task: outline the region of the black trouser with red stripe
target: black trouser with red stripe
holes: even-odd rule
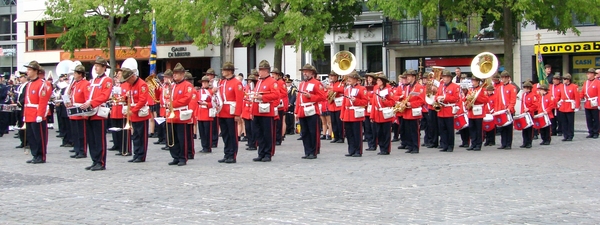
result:
[[[34,160],[40,160],[45,162],[46,160],[47,147],[48,139],[47,123],[44,119],[41,123],[31,122],[26,122],[26,135],[30,148],[31,154]]]
[[[406,142],[407,150],[415,152],[419,152],[420,144],[420,119],[403,119],[402,122],[403,126],[402,124],[403,129],[401,132],[403,137]]]
[[[87,150],[86,135],[87,133],[85,127],[86,129],[85,122],[87,120],[73,120],[71,121],[73,133],[73,138],[75,154],[80,155],[87,156]]]
[[[367,141],[368,145],[368,148],[377,148],[375,138],[376,140],[376,138],[374,134],[374,128],[373,121],[372,123],[369,116],[365,116],[364,125],[364,137]]]
[[[86,120],[86,135],[85,137],[89,147],[90,156],[91,156],[93,163],[99,164],[102,166],[106,166],[106,156],[107,152],[106,143],[106,134],[105,121],[104,119],[100,120],[90,120]]]
[[[224,159],[236,159],[238,148],[237,126],[234,118],[219,118],[219,124],[222,135],[222,137],[224,144]],[[213,144],[214,146],[214,141]]]
[[[312,155],[316,156],[319,152],[320,144],[320,136],[319,115],[313,115],[307,117],[299,118],[299,122],[301,127],[301,134],[305,155],[305,156]]]
[[[373,131],[380,149],[380,152],[386,153],[390,153],[391,149],[391,128],[392,122],[388,122],[380,123],[374,122],[374,129]]]
[[[248,146],[250,148],[256,148],[257,146],[257,133],[253,129],[252,124],[252,120],[250,120],[244,119],[245,127],[245,132],[247,140]]]
[[[140,159],[144,161],[145,161],[147,152],[148,144],[148,120],[143,120],[145,121],[136,122],[132,122],[133,133],[131,139],[132,137],[133,145],[133,159]]]
[[[454,124],[454,118],[452,117],[438,117],[438,123],[440,138],[440,146],[441,146],[443,150],[453,150],[454,148],[455,143]]]
[[[331,111],[331,115],[330,116],[331,120],[331,124],[334,136],[334,140],[344,140],[343,122],[341,120],[340,115],[341,111]]]
[[[191,124],[186,124],[187,133],[186,137],[187,155],[188,159],[194,159],[195,153],[195,148],[193,134],[194,136],[194,125],[193,123]]]
[[[196,121],[198,122],[198,126],[199,134],[201,141],[202,150],[211,151],[213,150],[211,148],[212,144],[212,126],[213,122],[212,120],[210,121]]]
[[[428,121],[428,125],[426,129],[424,141],[427,144],[437,147],[439,144],[439,131],[438,122],[437,111],[433,110],[431,110],[427,113]]]
[[[187,162],[187,157],[185,137],[187,135],[186,124],[180,123],[166,123],[166,132],[168,132],[167,141],[166,139],[167,144],[174,144],[170,149],[170,153],[173,159],[173,162]],[[170,140],[172,138],[175,140]]]
[[[277,112],[279,113],[278,114],[279,120],[276,120],[275,140],[280,143],[283,141],[282,138],[282,128],[284,121],[284,119],[285,111],[281,110]],[[248,136],[248,134],[245,135]]]
[[[594,109],[585,109],[586,122],[588,130],[589,135],[598,135],[600,130],[599,114],[599,110],[596,108]]]
[[[356,122],[344,122],[344,127],[348,145],[348,154],[352,155],[357,154],[362,155],[363,151],[362,132],[362,121],[358,121]]]
[[[271,158],[274,154],[275,148],[274,137],[275,127],[273,126],[274,122],[274,117],[254,116],[252,122],[252,129],[256,134],[258,145],[258,158]]]

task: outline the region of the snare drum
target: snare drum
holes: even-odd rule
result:
[[[69,107],[71,108],[67,108],[67,112],[68,116],[87,116],[92,110],[92,108],[91,107],[87,109],[82,109],[78,107]]]
[[[548,115],[544,113],[541,114],[535,115],[533,119],[533,126],[535,129],[539,129],[547,127],[552,124]]]
[[[496,126],[495,121],[494,123],[494,118],[492,114],[486,114],[486,115],[483,119],[482,127],[484,131],[488,132],[494,130]]]
[[[514,121],[513,125],[515,130],[523,130],[528,128],[532,126],[533,125],[533,121],[529,113],[524,113],[514,117]]]
[[[513,121],[513,119],[509,111],[507,110],[501,110],[492,114],[493,115],[496,126],[501,127],[507,126],[511,124]]]
[[[469,121],[466,113],[464,113],[457,116],[455,116],[454,121],[454,129],[457,130],[461,130],[468,127],[469,125]]]
[[[17,107],[12,105],[6,104],[2,104],[0,108],[0,111],[5,112],[13,112],[16,108]]]

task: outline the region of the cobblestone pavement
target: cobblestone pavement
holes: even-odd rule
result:
[[[459,147],[452,153],[444,153],[422,147],[420,154],[405,154],[393,146],[392,155],[379,156],[374,152],[365,152],[362,158],[345,157],[347,144],[323,143],[322,152],[317,160],[304,160],[301,142],[296,140],[297,135],[289,136],[277,152],[271,163],[251,162],[256,153],[240,149],[237,164],[220,164],[216,161],[222,157],[222,148],[217,148],[213,154],[199,154],[184,167],[168,166],[170,154],[151,143],[147,162],[139,164],[126,163],[129,157],[116,156],[109,151],[107,170],[94,172],[83,170],[92,163],[90,159],[71,159],[67,148],[59,148],[60,141],[51,130],[47,164],[32,165],[24,163],[30,156],[15,148],[18,139],[13,139],[13,132],[0,138],[0,224],[343,224],[600,224],[600,159],[599,139],[585,139],[585,133],[577,133],[573,142],[565,143],[555,136],[551,146],[540,146],[537,139],[532,149],[518,149],[521,142],[520,133],[516,132],[512,151],[498,150],[494,147],[486,147],[480,152],[469,152]],[[577,130],[585,130],[582,115],[578,115]]]

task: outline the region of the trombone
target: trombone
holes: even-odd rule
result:
[[[131,124],[130,116],[131,112],[131,93],[130,90],[127,94],[127,105],[123,107],[127,107],[126,114],[126,121],[124,126],[122,129],[122,136],[123,134],[122,141],[122,150],[121,154],[124,156],[128,155],[129,150],[129,145],[131,141],[130,139],[133,132]],[[127,136],[127,144],[125,147],[125,136]]]
[[[167,141],[167,145],[168,147],[172,147],[175,145],[174,140],[174,130],[172,121],[171,123],[165,121],[166,124],[165,129]],[[172,84],[168,84],[166,88],[167,92],[167,96],[169,96],[169,102],[167,102],[168,106],[169,114],[167,118],[171,119],[175,118],[175,115],[174,110],[172,105],[173,99],[172,93],[173,91],[171,88]],[[170,127],[169,128],[169,124],[170,124]],[[168,134],[171,133],[170,135]]]

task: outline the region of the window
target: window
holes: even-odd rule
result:
[[[383,71],[383,46],[381,45],[367,45],[365,46],[366,52],[366,70],[369,72],[374,72]]]
[[[0,41],[5,41],[16,40],[16,24],[12,22],[16,17],[16,15],[0,15]]]
[[[316,68],[318,74],[328,74],[331,70],[331,46],[326,45],[323,50],[322,55],[320,58],[313,60],[313,64]]]

